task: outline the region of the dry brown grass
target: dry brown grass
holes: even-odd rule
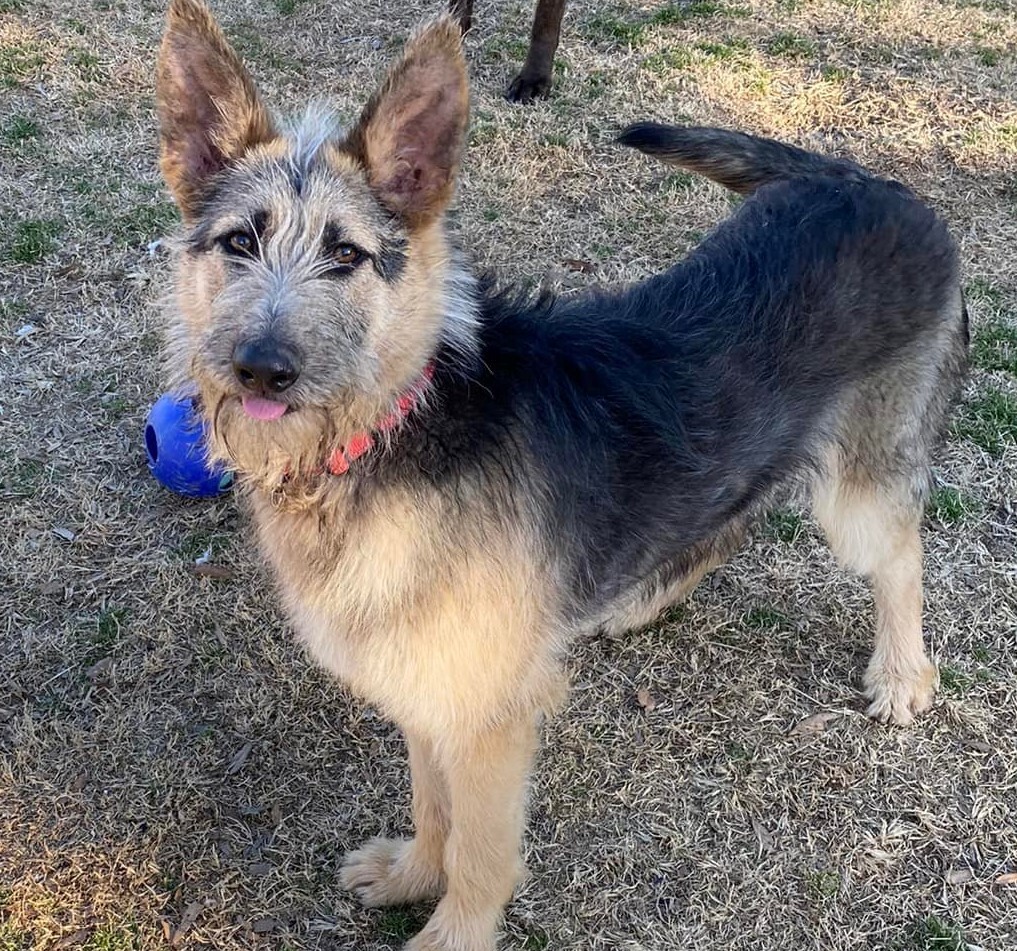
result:
[[[730,208],[719,188],[672,173],[610,145],[618,125],[641,116],[723,123],[849,154],[912,184],[949,217],[963,250],[979,357],[959,423],[940,460],[942,487],[927,526],[928,635],[945,672],[935,711],[910,730],[883,729],[864,718],[856,689],[871,630],[864,587],[837,571],[810,524],[786,514],[660,626],[620,640],[595,640],[574,651],[574,697],[550,727],[534,786],[528,853],[533,874],[508,912],[507,949],[856,949],[1004,951],[1017,945],[1017,863],[1017,377],[1017,284],[1013,273],[1017,212],[1017,16],[1008,0],[752,0],[697,4],[669,17],[661,4],[573,0],[568,11],[554,99],[525,110],[500,101],[528,28],[529,4],[481,3],[470,47],[475,83],[474,135],[458,204],[458,231],[475,258],[513,277],[573,286],[639,277],[670,262]],[[0,464],[4,526],[0,541],[0,951],[81,946],[92,951],[176,947],[329,949],[393,947],[423,916],[417,911],[364,912],[337,888],[340,853],[371,834],[406,831],[408,791],[400,737],[311,666],[292,645],[231,500],[189,504],[160,491],[146,475],[139,430],[159,384],[153,278],[165,264],[145,249],[174,218],[156,176],[151,68],[163,5],[145,0],[0,0]],[[434,3],[219,0],[215,6],[279,105],[327,93],[351,116],[392,51]],[[187,567],[207,547],[233,580],[197,579]],[[568,258],[593,263],[592,276],[568,268]]]

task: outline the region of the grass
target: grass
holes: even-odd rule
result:
[[[27,265],[39,263],[46,256],[57,249],[57,238],[61,231],[61,223],[50,219],[29,219],[15,222],[4,255],[10,262]]]
[[[773,631],[786,628],[789,623],[789,619],[785,613],[768,606],[758,606],[747,612],[743,618],[743,624],[749,629],[759,631]]]
[[[33,946],[31,933],[18,927],[10,922],[6,922],[0,919],[0,951],[31,951]]]
[[[766,45],[767,51],[773,55],[796,60],[814,56],[817,51],[815,43],[811,40],[791,32],[781,32],[770,39]]]
[[[701,3],[570,0],[552,99],[523,109],[501,98],[526,46],[533,4],[483,6],[467,43],[474,123],[457,190],[453,235],[468,257],[510,279],[574,292],[660,273],[731,213],[720,187],[611,144],[621,124],[640,119],[722,125],[846,156],[910,186],[944,217],[959,246],[971,315],[973,371],[934,464],[938,481],[923,528],[926,631],[942,673],[936,708],[903,731],[870,723],[859,691],[874,628],[869,585],[841,568],[793,499],[688,598],[637,632],[578,641],[566,654],[572,693],[544,722],[525,840],[529,876],[508,908],[501,948],[513,951],[659,949],[948,951],[1010,948],[1017,923],[1012,887],[993,885],[994,870],[1011,871],[1016,846],[1008,824],[1017,774],[1012,715],[1017,694],[1013,410],[1017,188],[1014,184],[1017,10],[928,0],[721,0]],[[337,884],[342,853],[375,835],[411,835],[406,746],[399,730],[310,662],[285,618],[238,496],[186,501],[158,488],[147,474],[140,433],[145,409],[166,385],[159,351],[170,260],[144,247],[177,223],[159,174],[151,75],[164,2],[9,3],[0,23],[0,162],[4,187],[0,240],[0,846],[0,951],[160,951],[183,924],[176,948],[394,951],[419,929],[433,905],[368,911]],[[331,100],[346,121],[358,114],[383,62],[422,17],[422,6],[218,0],[213,5],[280,113],[316,96]],[[965,886],[944,883],[944,869],[970,861],[977,877]],[[190,571],[207,549],[233,581]],[[271,917],[286,925],[259,936],[246,929]]]
[[[1017,377],[1017,324],[1012,317],[999,316],[985,321],[974,330],[971,348],[971,360],[973,366],[986,371],[1003,371]]]
[[[140,951],[141,947],[137,929],[133,927],[113,924],[107,924],[96,930],[85,942],[82,946],[82,951]]]
[[[957,697],[962,697],[975,681],[974,677],[953,665],[940,664],[940,680],[941,688],[945,693]]]
[[[798,541],[804,529],[804,519],[800,513],[786,508],[778,508],[768,514],[766,522],[766,531],[769,536],[785,544],[793,544]]]
[[[841,883],[841,876],[833,870],[821,870],[808,875],[806,882],[807,892],[812,901],[817,904],[823,904],[836,897],[840,889]]]
[[[3,140],[8,145],[15,146],[31,140],[39,136],[41,131],[37,122],[28,116],[14,115],[9,119],[0,132]]]
[[[382,911],[377,927],[379,933],[388,938],[404,941],[411,937],[422,927],[426,920],[426,916],[415,910],[404,908],[393,908]]]
[[[44,63],[44,59],[38,46],[30,42],[0,45],[0,87],[13,88],[23,84],[33,77]]]
[[[935,916],[928,916],[916,924],[909,942],[903,946],[902,951],[968,951],[968,944],[964,938],[963,931],[958,925]]]
[[[954,432],[960,438],[967,440],[994,457],[998,457],[1017,440],[1017,398],[1012,392],[1005,390],[994,384],[986,384],[983,389],[966,402],[954,424]]]
[[[965,519],[981,510],[981,506],[977,499],[955,487],[949,486],[939,486],[933,492],[927,506],[927,515],[943,525],[952,526],[961,524]]]

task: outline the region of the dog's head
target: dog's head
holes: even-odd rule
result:
[[[196,380],[212,427],[213,452],[261,481],[274,481],[283,470],[313,465],[331,445],[377,421],[420,372],[437,346],[455,309],[450,253],[443,226],[463,148],[468,112],[468,86],[458,26],[448,17],[437,21],[414,36],[351,130],[342,133],[326,109],[311,109],[294,125],[278,126],[263,104],[251,78],[201,0],[172,0],[158,63],[157,86],[162,171],[180,209],[184,226],[178,249],[169,360],[177,382]]]

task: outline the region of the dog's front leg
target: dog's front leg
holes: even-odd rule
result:
[[[343,886],[353,891],[364,904],[370,907],[410,903],[438,898],[445,890],[444,853],[450,825],[450,807],[447,784],[436,758],[433,744],[423,736],[407,729],[406,735],[412,784],[414,835],[412,840],[375,838],[345,857],[340,878]]]
[[[451,824],[444,851],[446,892],[421,933],[409,942],[405,951],[493,951],[501,914],[522,874],[521,845],[528,778],[536,745],[536,717],[509,722],[471,737],[444,744],[438,753],[447,785]]]

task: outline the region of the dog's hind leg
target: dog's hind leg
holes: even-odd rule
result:
[[[422,931],[407,944],[406,951],[494,951],[496,934],[502,912],[522,874],[521,843],[523,829],[527,783],[537,741],[536,717],[508,722],[474,736],[451,741],[440,753],[449,793],[451,825],[444,853],[447,891]]]
[[[813,491],[813,509],[839,562],[869,579],[873,592],[876,616],[875,647],[863,681],[870,702],[867,712],[877,719],[903,725],[930,707],[939,680],[936,668],[925,652],[922,629],[922,549],[919,534],[925,472],[913,472],[911,477],[877,479],[872,470],[857,460],[847,461],[841,448],[828,453],[825,469],[817,479]]]
[[[431,741],[406,730],[412,785],[412,805],[415,836],[412,840],[376,838],[346,856],[341,874],[342,885],[356,894],[363,904],[370,907],[412,903],[439,897],[445,891],[444,852],[450,824],[448,790]]]

